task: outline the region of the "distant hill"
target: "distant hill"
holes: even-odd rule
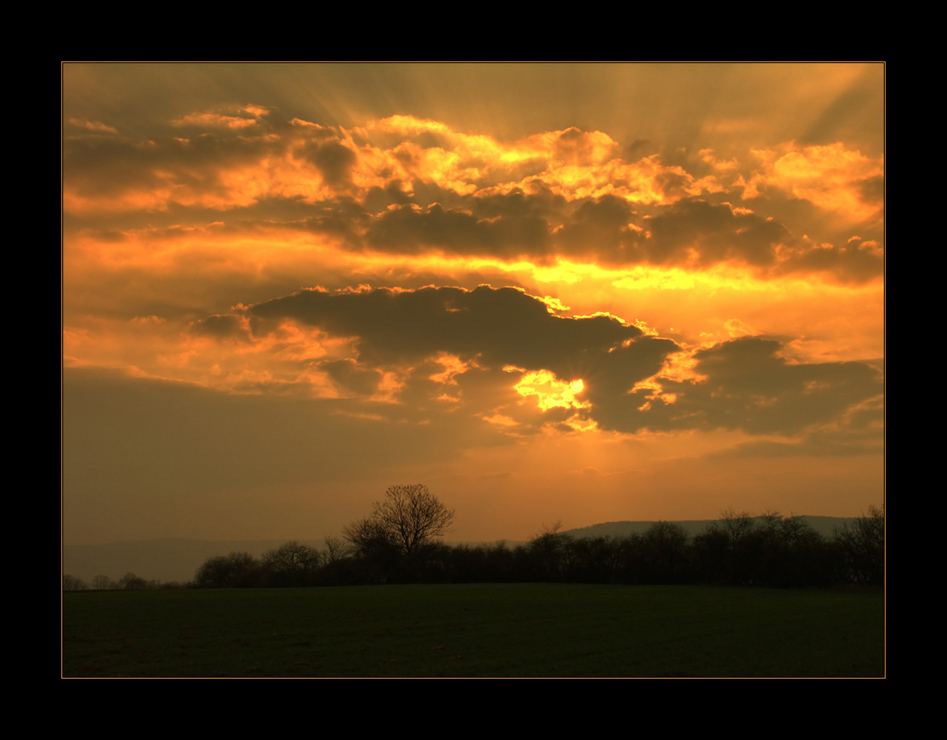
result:
[[[146,580],[186,582],[192,580],[198,567],[209,558],[236,551],[247,552],[257,557],[284,544],[288,540],[240,541],[223,541],[184,539],[157,539],[135,542],[123,542],[95,545],[72,545],[62,547],[63,573],[73,575],[89,583],[98,575],[105,575],[116,581],[129,571]],[[575,538],[604,536],[621,537],[644,532],[656,522],[650,521],[624,521],[598,524],[565,532]],[[828,537],[854,519],[817,516],[802,516],[803,520],[819,534]],[[672,522],[683,527],[690,537],[700,533],[717,520],[699,520]],[[303,544],[324,549],[324,540],[299,540]],[[508,541],[508,546],[515,547],[520,542]]]
[[[576,538],[605,536],[610,537],[621,537],[643,533],[657,522],[651,521],[626,521],[604,523],[566,531],[565,533]],[[855,519],[851,518],[816,516],[800,516],[799,518],[815,531],[824,537],[832,537],[836,529],[840,529]],[[703,532],[711,525],[720,520],[708,520],[675,521],[670,523],[679,525],[692,537]],[[753,517],[754,521],[758,521],[760,517]]]

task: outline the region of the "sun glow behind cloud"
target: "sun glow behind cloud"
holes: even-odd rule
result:
[[[560,408],[570,409],[589,408],[589,404],[580,401],[576,398],[584,389],[584,383],[580,378],[570,382],[560,381],[554,374],[544,370],[523,373],[521,380],[514,387],[524,397],[535,396],[537,404],[541,409]],[[504,368],[515,371],[519,369]]]

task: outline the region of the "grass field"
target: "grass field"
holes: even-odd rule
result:
[[[475,584],[289,589],[127,591],[63,593],[62,610],[62,675],[66,677],[124,676],[259,677],[467,677],[540,676],[544,677],[779,676],[882,676],[884,672],[884,598],[881,592],[533,584]]]

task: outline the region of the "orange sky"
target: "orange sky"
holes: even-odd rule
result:
[[[338,534],[392,484],[421,482],[458,512],[451,540],[524,539],[556,520],[573,529],[603,521],[716,518],[723,510],[854,516],[883,501],[884,64],[746,64],[423,65],[409,64],[63,64],[63,526],[66,545],[172,536],[217,539],[312,539]]]

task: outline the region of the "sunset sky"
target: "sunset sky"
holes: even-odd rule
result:
[[[558,520],[568,529],[607,521],[713,519],[726,510],[853,517],[884,501],[884,64],[64,64],[62,68],[62,514],[65,545],[171,537],[214,539],[321,539],[364,515],[391,484],[422,483],[458,513],[449,540],[524,540]]]

